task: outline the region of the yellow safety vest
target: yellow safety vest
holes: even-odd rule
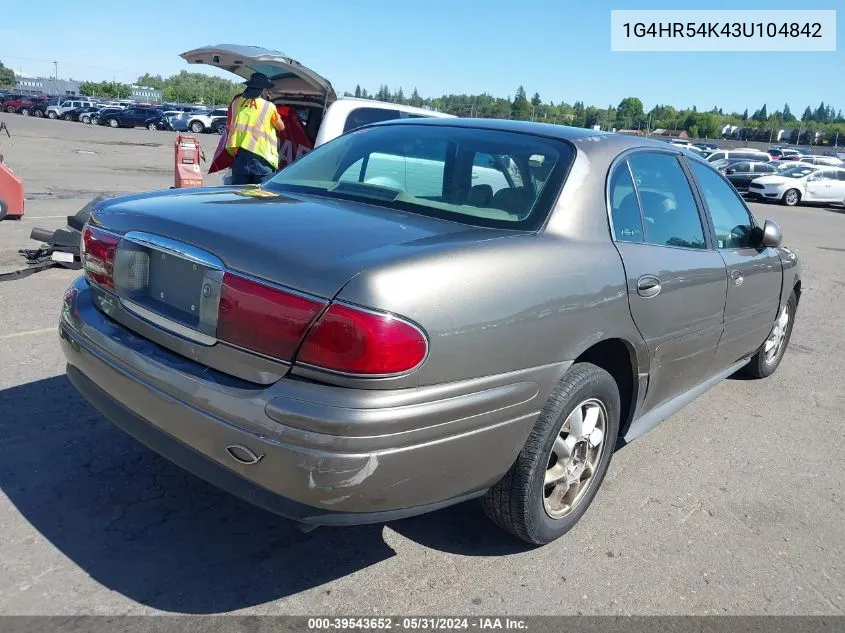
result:
[[[232,107],[233,117],[227,133],[226,150],[234,156],[240,148],[261,156],[277,170],[279,164],[278,139],[275,129],[271,123],[272,114],[275,107],[272,102],[260,98],[249,99],[238,96],[233,100]]]

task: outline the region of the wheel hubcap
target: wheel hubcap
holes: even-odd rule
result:
[[[790,204],[794,204],[797,200],[797,196],[796,196],[795,192],[789,192],[787,195],[787,200]]]
[[[772,363],[778,358],[783,348],[787,333],[790,317],[789,306],[785,305],[782,309],[766,342],[764,347],[766,363]]]
[[[604,450],[607,415],[604,405],[598,399],[590,399],[581,403],[569,414],[556,437],[550,453],[544,478],[544,508],[549,516],[556,519],[565,516],[575,507],[590,486]]]

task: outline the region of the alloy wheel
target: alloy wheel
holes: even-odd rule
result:
[[[765,362],[768,364],[774,363],[782,352],[787,335],[791,316],[788,303],[783,306],[771,332],[764,345],[765,357]]]
[[[605,407],[599,400],[593,398],[580,403],[569,415],[564,422],[555,440],[550,453],[544,479],[544,507],[547,514],[554,519],[558,519],[568,514],[579,502],[591,484],[604,450],[604,442],[607,425],[607,413]]]

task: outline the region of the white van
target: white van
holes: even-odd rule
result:
[[[279,52],[257,47],[223,44],[201,48],[183,53],[181,57],[191,64],[204,64],[226,70],[246,81],[254,72],[264,73],[273,83],[274,87],[270,92],[270,98],[277,105],[283,105],[295,108],[301,119],[307,135],[317,147],[355,128],[381,121],[403,118],[434,117],[453,117],[450,115],[412,106],[348,97],[338,97],[330,82],[307,67]]]

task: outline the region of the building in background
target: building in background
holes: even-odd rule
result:
[[[75,96],[80,94],[80,88],[81,82],[69,79],[57,79],[50,77],[32,77],[24,75],[18,75],[15,86],[15,90],[24,94],[53,95],[62,95]]]
[[[162,91],[148,87],[132,85],[131,88],[131,99],[135,101],[154,103],[160,103],[162,99]]]

